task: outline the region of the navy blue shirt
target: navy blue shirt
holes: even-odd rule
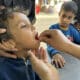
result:
[[[38,80],[36,79],[35,78],[35,74],[33,73],[35,73],[32,69],[31,65],[26,65],[23,59],[15,59],[3,57],[0,57],[0,80]]]
[[[52,26],[48,29],[57,29],[61,30],[66,37],[73,42],[77,44],[80,44],[80,32],[77,31],[72,24],[70,24],[68,30],[62,30],[59,25],[60,24],[53,24],[55,25],[50,25]],[[56,54],[61,52],[57,50],[49,45],[47,46],[47,50],[49,54],[51,57]],[[59,45],[61,45],[60,43]]]

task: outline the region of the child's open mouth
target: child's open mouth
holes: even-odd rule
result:
[[[67,26],[67,24],[66,23],[62,23],[61,26]]]
[[[39,40],[38,31],[35,36],[35,39],[38,40]]]

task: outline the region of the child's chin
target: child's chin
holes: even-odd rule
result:
[[[38,49],[40,45],[41,44],[36,44],[34,47],[34,49]]]

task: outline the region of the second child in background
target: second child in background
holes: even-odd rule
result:
[[[77,44],[80,44],[80,33],[76,30],[72,24],[71,24],[76,15],[78,8],[75,2],[73,1],[67,1],[69,2],[64,2],[61,7],[59,14],[59,22],[56,24],[51,25],[49,29],[57,29],[61,30],[66,37],[71,41]],[[49,54],[51,58],[52,64],[55,64],[56,67],[60,68],[64,67],[65,61],[65,60],[60,53],[63,53],[59,51],[49,45],[47,47],[48,54]],[[61,45],[60,43],[59,45]]]

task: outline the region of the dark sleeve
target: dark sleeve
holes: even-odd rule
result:
[[[47,45],[47,49],[48,53],[49,54],[51,58],[56,54],[60,52],[60,51],[57,50],[49,45]]]

